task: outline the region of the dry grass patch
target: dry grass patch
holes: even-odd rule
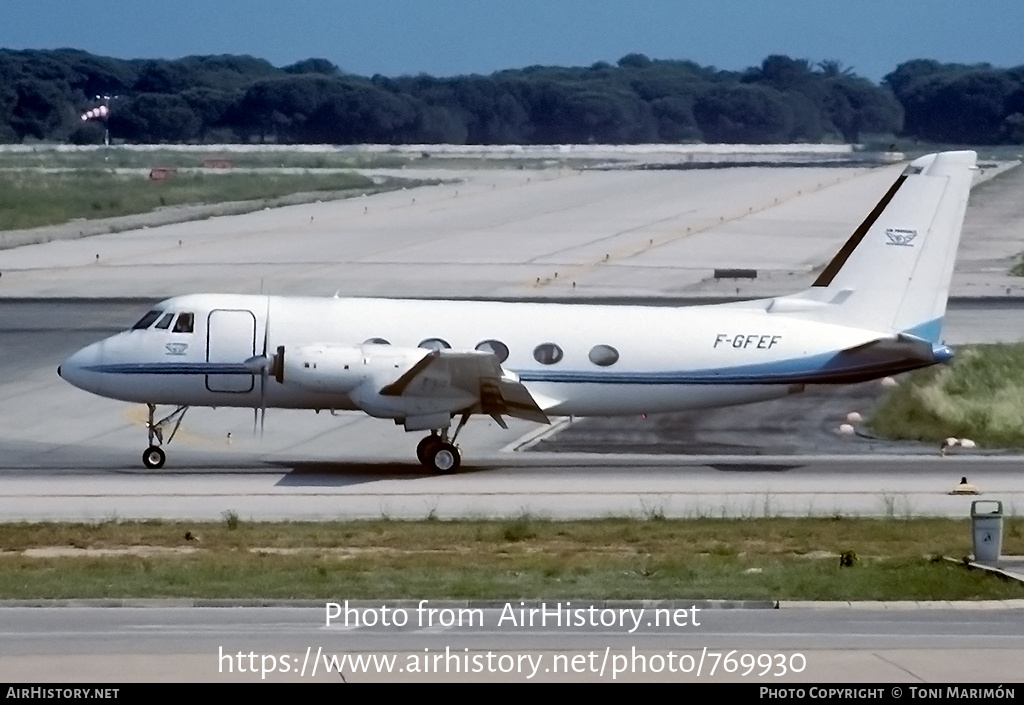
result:
[[[11,598],[73,597],[311,598],[318,599],[564,598],[623,599],[961,599],[1024,597],[1021,586],[969,571],[936,557],[960,557],[970,552],[970,521],[939,519],[747,519],[545,521],[527,516],[501,521],[385,521],[322,523],[249,523],[227,513],[224,523],[110,522],[95,524],[15,524],[0,526],[0,596]],[[1024,553],[1024,536],[1019,519],[1010,518],[1004,533],[1004,553]],[[847,568],[840,565],[843,553],[852,557]]]

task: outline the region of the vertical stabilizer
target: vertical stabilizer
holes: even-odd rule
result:
[[[796,315],[884,332],[905,333],[938,343],[976,158],[974,151],[955,151],[923,156],[909,165],[825,268],[810,289],[792,298],[820,302],[827,305]]]

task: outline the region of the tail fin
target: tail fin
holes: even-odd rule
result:
[[[796,315],[889,333],[905,333],[938,344],[976,157],[972,150],[925,155],[911,163],[825,268],[809,290],[783,301],[778,299],[770,310],[791,310]],[[800,301],[812,303],[808,309],[801,311]]]

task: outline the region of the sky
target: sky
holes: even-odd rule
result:
[[[48,49],[69,47],[118,58],[177,58],[190,55],[249,54],[282,66],[310,57],[326,58],[348,73],[370,76],[489,74],[498,70],[536,65],[588,66],[598,61],[614,62],[627,53],[642,53],[654,59],[684,59],[725,70],[742,70],[775,53],[812,61],[837,60],[860,75],[877,82],[900,63],[914,58],[1005,67],[1024,65],[1024,3],[1019,0],[864,0],[837,2],[826,0],[291,0],[273,3],[227,0],[0,0],[0,47],[11,49]]]

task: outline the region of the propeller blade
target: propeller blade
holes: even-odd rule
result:
[[[266,390],[269,373],[274,361],[267,356],[269,341],[270,303],[270,297],[266,296],[266,303],[264,336],[261,354],[253,356],[244,361],[243,365],[254,375],[259,375],[260,380],[259,397],[258,405],[254,405],[253,435],[256,436],[258,426],[260,439],[262,439],[265,425],[266,407]]]
[[[260,409],[260,436],[262,440],[264,431],[266,411],[266,407],[262,406]]]
[[[263,344],[262,357],[265,363],[261,368],[260,373],[260,437],[262,440],[264,433],[266,410],[266,397],[265,397],[269,371],[272,362],[267,355],[269,340],[270,308],[270,298],[268,294],[266,299],[265,326]]]

